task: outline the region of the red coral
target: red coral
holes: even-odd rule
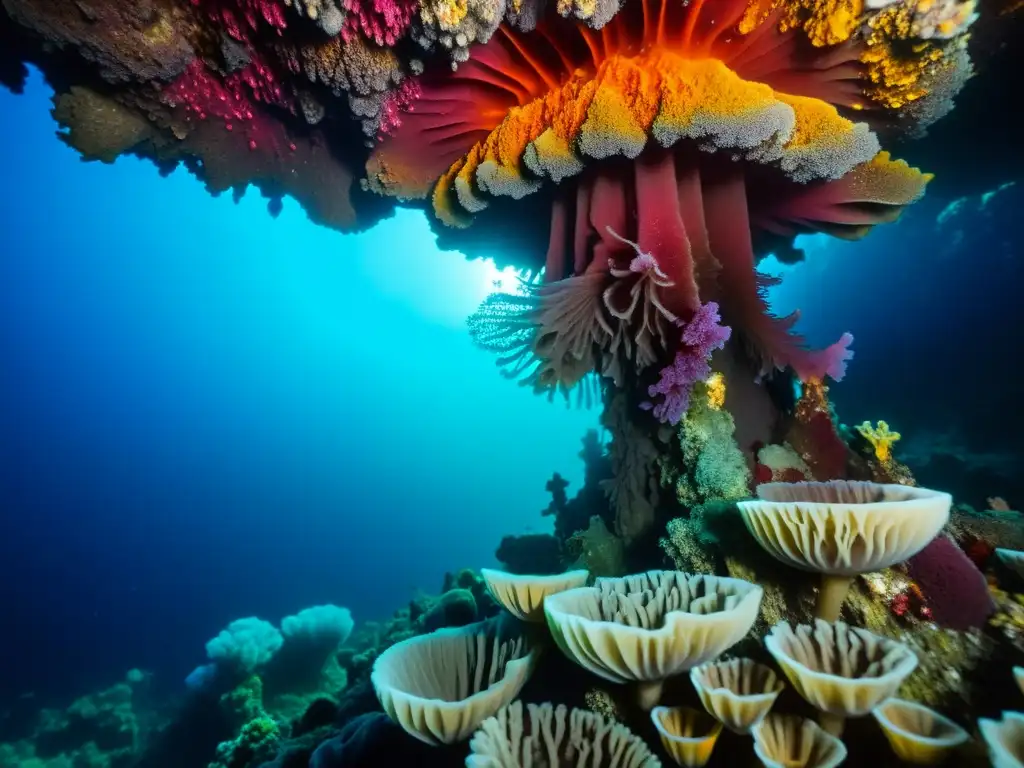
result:
[[[995,609],[984,575],[961,549],[947,536],[941,535],[907,562],[908,573],[921,589],[935,622],[942,626],[958,630],[983,627]]]
[[[812,380],[804,385],[786,436],[786,441],[807,463],[815,480],[822,481],[848,478],[847,468],[849,455],[848,447],[839,435],[827,396],[828,388],[818,380]]]

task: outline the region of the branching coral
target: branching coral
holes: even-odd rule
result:
[[[870,422],[866,421],[857,426],[858,433],[866,439],[872,447],[876,458],[883,463],[892,459],[892,445],[901,439],[900,433],[891,431],[887,422],[879,421],[876,426],[872,426]]]

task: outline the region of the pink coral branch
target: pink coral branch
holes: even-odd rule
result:
[[[850,334],[845,334],[834,344],[823,350],[814,350],[807,347],[804,337],[791,331],[800,316],[796,313],[780,318],[771,314],[766,299],[766,290],[774,281],[756,271],[750,232],[745,180],[742,171],[734,166],[723,166],[706,175],[704,186],[705,219],[712,250],[721,267],[717,279],[724,312],[731,325],[740,329],[751,353],[759,360],[761,375],[791,367],[803,382],[828,376],[838,381],[845,375],[847,361],[853,356],[849,346],[853,339]]]
[[[360,33],[380,46],[392,46],[403,36],[410,25],[417,8],[417,0],[345,0],[345,8],[347,12],[346,22],[342,31],[343,39],[350,40],[353,35]]]

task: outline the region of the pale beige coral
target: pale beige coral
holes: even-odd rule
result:
[[[374,663],[371,681],[384,710],[391,719],[413,736],[429,744],[449,744],[465,740],[481,723],[515,698],[535,667],[538,655],[524,636],[512,631],[500,620],[491,620],[457,628],[442,629],[429,634],[413,637],[393,645],[381,654]]]
[[[825,731],[813,721],[791,715],[771,714],[753,729],[755,754],[767,768],[835,768],[847,757],[847,750],[840,740]]]
[[[775,626],[765,639],[765,645],[797,692],[823,714],[822,725],[833,734],[841,731],[843,719],[865,715],[882,702],[894,695],[902,682],[917,667],[917,657],[903,644],[839,622],[831,623],[817,619],[814,625],[799,625],[794,628],[785,622]]]
[[[762,594],[760,586],[734,579],[681,573],[677,571],[652,571],[619,579],[599,579],[594,587],[573,589],[550,596],[543,605],[556,644],[571,659],[597,676],[619,683],[638,682],[640,704],[649,710],[658,701],[664,680],[714,658],[745,637],[756,618]]]
[[[757,462],[772,471],[773,478],[780,479],[787,470],[793,470],[800,473],[805,479],[813,476],[811,471],[804,459],[787,443],[785,444],[771,444],[763,446],[757,453]]]
[[[658,706],[651,711],[651,718],[665,750],[678,765],[688,768],[702,768],[710,759],[722,729],[722,724],[705,712],[686,707],[668,707]]]
[[[708,663],[692,669],[690,673],[691,680],[706,710],[734,733],[746,734],[767,715],[784,686],[771,668],[746,658],[736,658],[731,660]]]
[[[921,488],[850,481],[797,483],[770,483],[757,486],[757,500],[740,502],[738,506],[748,529],[764,550],[777,559],[794,567],[822,574],[822,589],[819,596],[818,617],[831,621],[837,618],[853,576],[882,569],[903,561],[920,551],[937,535],[948,519],[952,499],[949,494]]]
[[[872,711],[872,715],[880,725],[895,753],[903,761],[920,765],[935,765],[947,759],[955,749],[970,738],[968,733],[953,721],[919,703],[893,698],[886,701]]]
[[[470,742],[470,754],[465,763],[468,768],[531,768],[535,766],[586,765],[595,768],[660,768],[661,764],[644,743],[627,728],[613,720],[586,710],[568,709],[565,705],[527,704],[516,701],[485,721]]]
[[[1003,712],[1000,720],[986,719],[979,719],[978,723],[981,734],[986,744],[994,768],[1021,768],[1024,764],[1024,713],[1016,712]]]
[[[494,569],[482,568],[480,572],[491,595],[516,618],[530,622],[544,622],[543,602],[545,598],[555,593],[585,585],[589,577],[588,570],[575,570],[560,574],[543,576],[533,575],[517,575]]]

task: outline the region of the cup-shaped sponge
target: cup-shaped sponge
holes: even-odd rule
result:
[[[904,561],[918,552],[936,537],[948,519],[952,499],[949,494],[921,488],[854,481],[768,483],[757,486],[757,499],[741,502],[737,505],[751,534],[770,555],[791,566],[809,571],[836,576],[853,576],[879,570]]]
[[[371,681],[385,712],[411,735],[430,744],[450,744],[467,739],[480,724],[514,699],[532,672],[537,660],[537,651],[531,648],[525,636],[509,625],[514,622],[499,619],[453,628],[443,629],[399,642],[382,653],[374,664]]]
[[[910,649],[903,644],[839,622],[829,623],[818,619],[814,625],[800,625],[793,628],[785,621],[775,625],[765,639],[765,645],[798,693],[819,711],[843,717],[863,716],[894,694],[907,676],[917,667],[918,659]]]
[[[576,570],[554,575],[518,575],[492,569],[482,568],[481,574],[491,595],[513,615],[522,620],[532,622],[544,622],[543,602],[546,597],[569,589],[585,586],[590,574],[585,570]]]
[[[661,763],[644,742],[623,725],[594,712],[549,703],[524,705],[516,701],[485,721],[472,739],[470,745],[471,752],[466,761],[467,768],[522,768],[529,766],[587,765],[591,768],[661,768]]]
[[[599,579],[594,587],[572,589],[548,597],[544,604],[548,623],[557,644],[568,657],[596,675],[615,682],[659,682],[714,658],[743,638],[756,620],[763,592],[761,587],[743,580],[703,575],[691,575],[676,571],[651,571],[618,579]],[[641,704],[654,706],[658,692]]]

